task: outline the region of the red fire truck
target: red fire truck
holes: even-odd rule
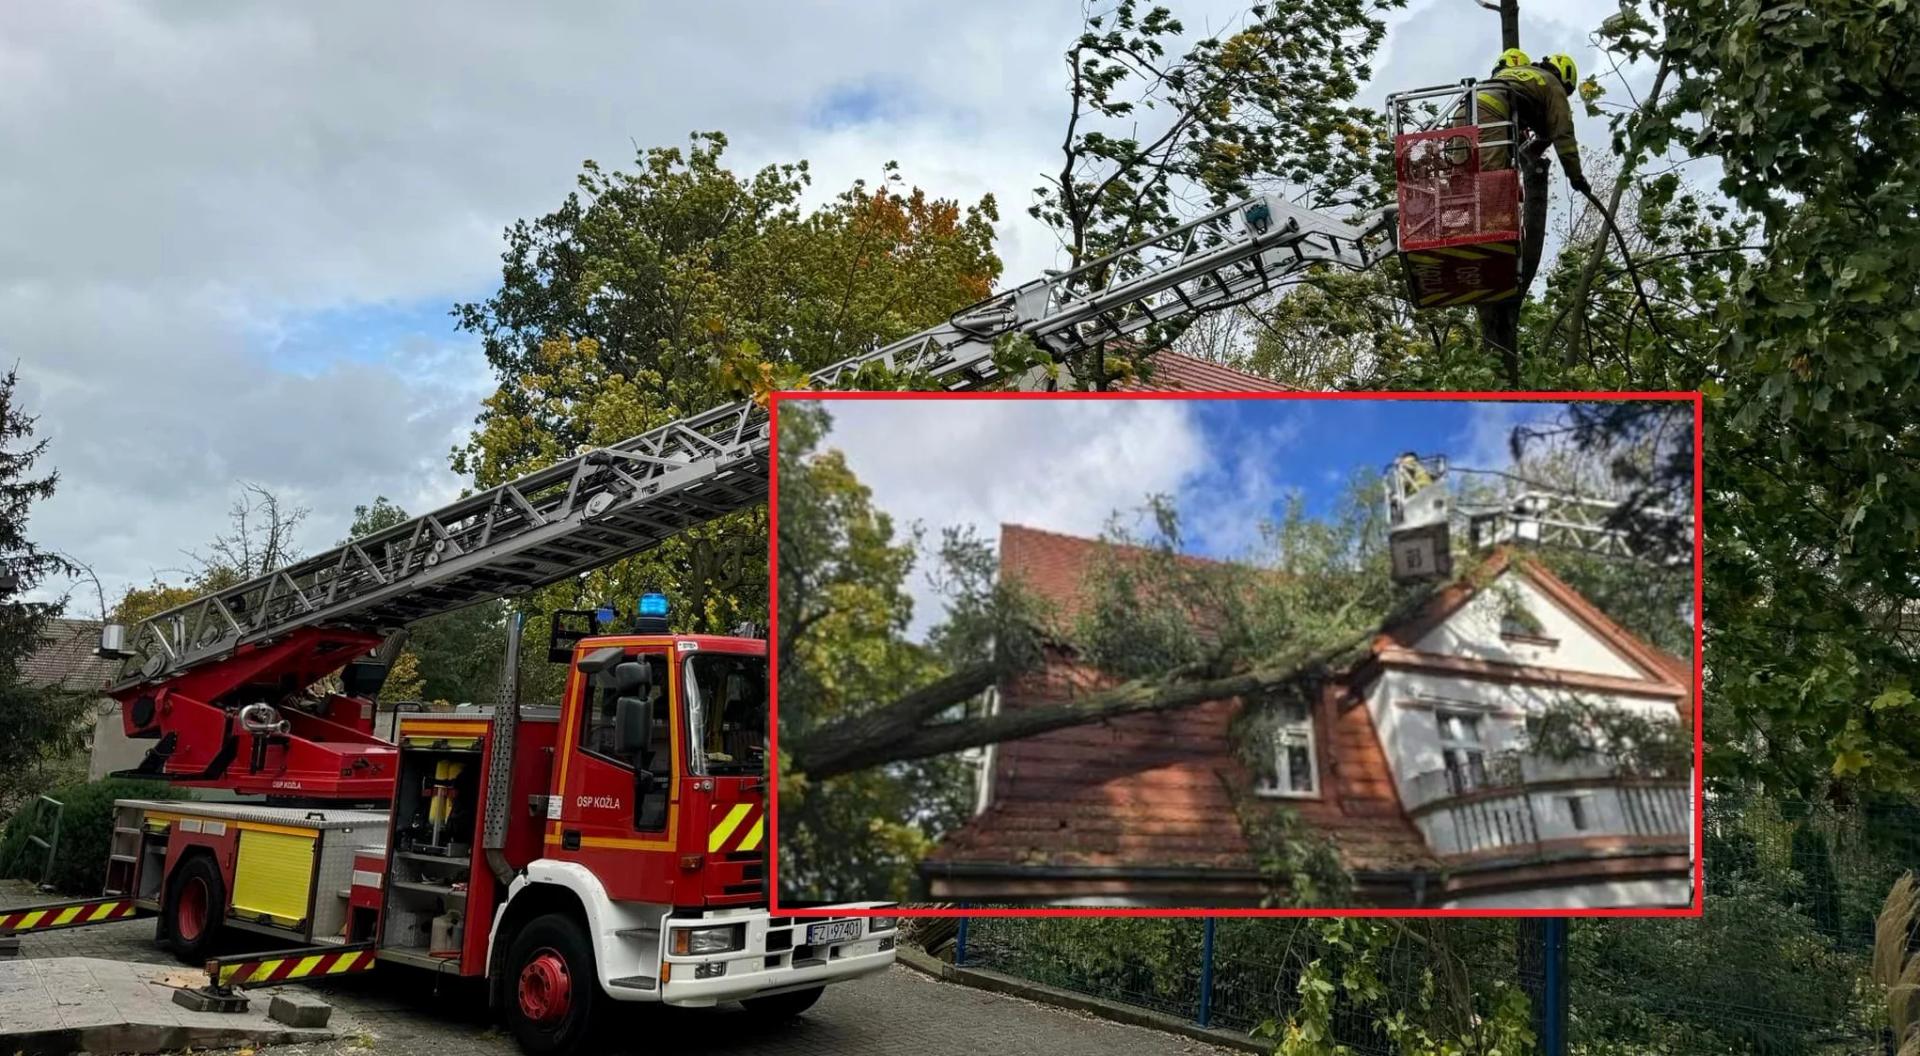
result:
[[[560,701],[520,703],[520,618],[512,620],[500,694],[490,710],[406,715],[389,737],[377,736],[374,701],[405,626],[424,617],[527,592],[644,551],[687,529],[765,501],[772,436],[764,405],[750,400],[710,410],[557,464],[125,627],[105,627],[99,652],[122,663],[109,691],[121,704],[126,734],[152,743],[136,773],[248,799],[240,802],[123,800],[118,805],[103,897],[0,913],[0,936],[82,926],[143,914],[158,915],[158,937],[209,971],[206,1007],[231,1007],[243,987],[364,971],[384,962],[487,981],[492,999],[528,1052],[572,1051],[608,1001],[706,1005],[733,1000],[781,1017],[807,1009],[825,985],[881,970],[893,961],[895,918],[887,904],[828,905],[777,918],[768,912],[768,654],[758,637],[669,634],[664,595],[644,596],[629,633],[605,610],[555,614],[547,659],[569,666]],[[1185,317],[1273,292],[1316,265],[1370,266],[1374,234],[1267,198],[1222,209],[1101,260],[1010,289],[919,333],[816,372],[814,386],[844,387],[875,366],[956,391],[1004,381],[996,344],[1016,335],[1067,359]],[[229,928],[288,938],[291,948],[243,957],[217,957],[216,940]]]
[[[894,919],[875,903],[824,917],[769,917],[766,906],[766,648],[757,638],[667,634],[659,617],[641,619],[640,633],[554,634],[549,657],[570,666],[559,704],[406,715],[391,745],[373,740],[371,708],[344,692],[311,707],[256,701],[238,707],[226,762],[203,768],[186,783],[227,787],[269,783],[292,793],[383,781],[391,809],[359,809],[305,796],[303,803],[120,801],[106,898],[16,912],[0,924],[29,932],[149,913],[159,916],[158,935],[189,961],[208,963],[213,1000],[237,988],[364,971],[383,961],[491,981],[494,1002],[528,1052],[568,1051],[582,1041],[605,1000],[701,1005],[733,1000],[775,1017],[804,1012],[826,985],[882,970],[894,960]],[[171,687],[126,712],[163,726],[212,706]],[[217,958],[218,939],[231,928],[297,939],[294,949]],[[365,650],[366,641],[320,633],[298,635],[304,655]],[[309,729],[324,721],[335,742],[292,733],[295,715]],[[331,753],[325,768],[302,769],[315,753]]]

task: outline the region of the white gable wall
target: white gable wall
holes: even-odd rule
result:
[[[1526,719],[1569,697],[1663,721],[1676,719],[1672,698],[1522,683],[1488,672],[1483,676],[1389,665],[1368,688],[1365,697],[1403,805],[1409,810],[1449,796],[1445,783],[1439,713],[1453,710],[1478,716],[1479,745],[1488,761],[1523,744]],[[1480,796],[1472,808],[1440,807],[1413,819],[1433,851],[1441,855],[1492,850],[1507,845],[1504,833],[1534,831],[1542,841],[1629,831],[1629,812],[1642,819],[1651,811],[1679,820],[1690,816],[1687,800],[1677,789],[1621,790],[1605,779],[1606,765],[1594,759],[1557,764],[1536,757],[1526,760],[1527,787],[1491,797]],[[1507,571],[1414,644],[1415,651],[1500,664],[1602,676],[1659,685],[1521,574]],[[1536,637],[1557,640],[1553,645],[1503,637],[1500,627],[1509,597],[1519,597],[1542,627]],[[1534,787],[1536,781],[1603,779],[1593,786]],[[1575,828],[1568,796],[1581,798],[1584,828]],[[1610,904],[1609,892],[1585,891],[1599,904]]]
[[[1500,663],[1542,667],[1627,678],[1645,678],[1643,672],[1550,598],[1523,575],[1508,568],[1435,629],[1431,629],[1414,644],[1415,650]],[[1541,637],[1559,640],[1557,646],[1547,647],[1502,638],[1501,624],[1509,596],[1519,599],[1542,625]]]

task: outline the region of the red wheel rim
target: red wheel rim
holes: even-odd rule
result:
[[[530,1020],[541,1025],[549,1025],[562,1019],[571,1006],[571,979],[564,959],[552,948],[540,948],[520,972],[518,991],[520,1010]]]
[[[175,935],[183,941],[191,942],[199,938],[206,928],[210,913],[210,893],[204,878],[193,875],[184,882],[178,893],[175,916]]]

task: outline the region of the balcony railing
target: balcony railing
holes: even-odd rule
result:
[[[1685,776],[1647,777],[1624,773],[1604,760],[1582,759],[1566,762],[1510,755],[1468,765],[1417,774],[1410,783],[1408,809],[1417,819],[1435,854],[1448,857],[1504,850],[1543,853],[1545,844],[1558,840],[1616,837],[1651,845],[1685,845],[1692,830],[1691,782]],[[1578,820],[1558,802],[1559,797],[1575,797],[1580,803]]]

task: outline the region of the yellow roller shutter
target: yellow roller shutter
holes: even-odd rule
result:
[[[236,913],[247,918],[265,914],[281,924],[293,925],[307,917],[314,855],[314,837],[309,834],[295,835],[247,829],[240,834],[232,903]]]

